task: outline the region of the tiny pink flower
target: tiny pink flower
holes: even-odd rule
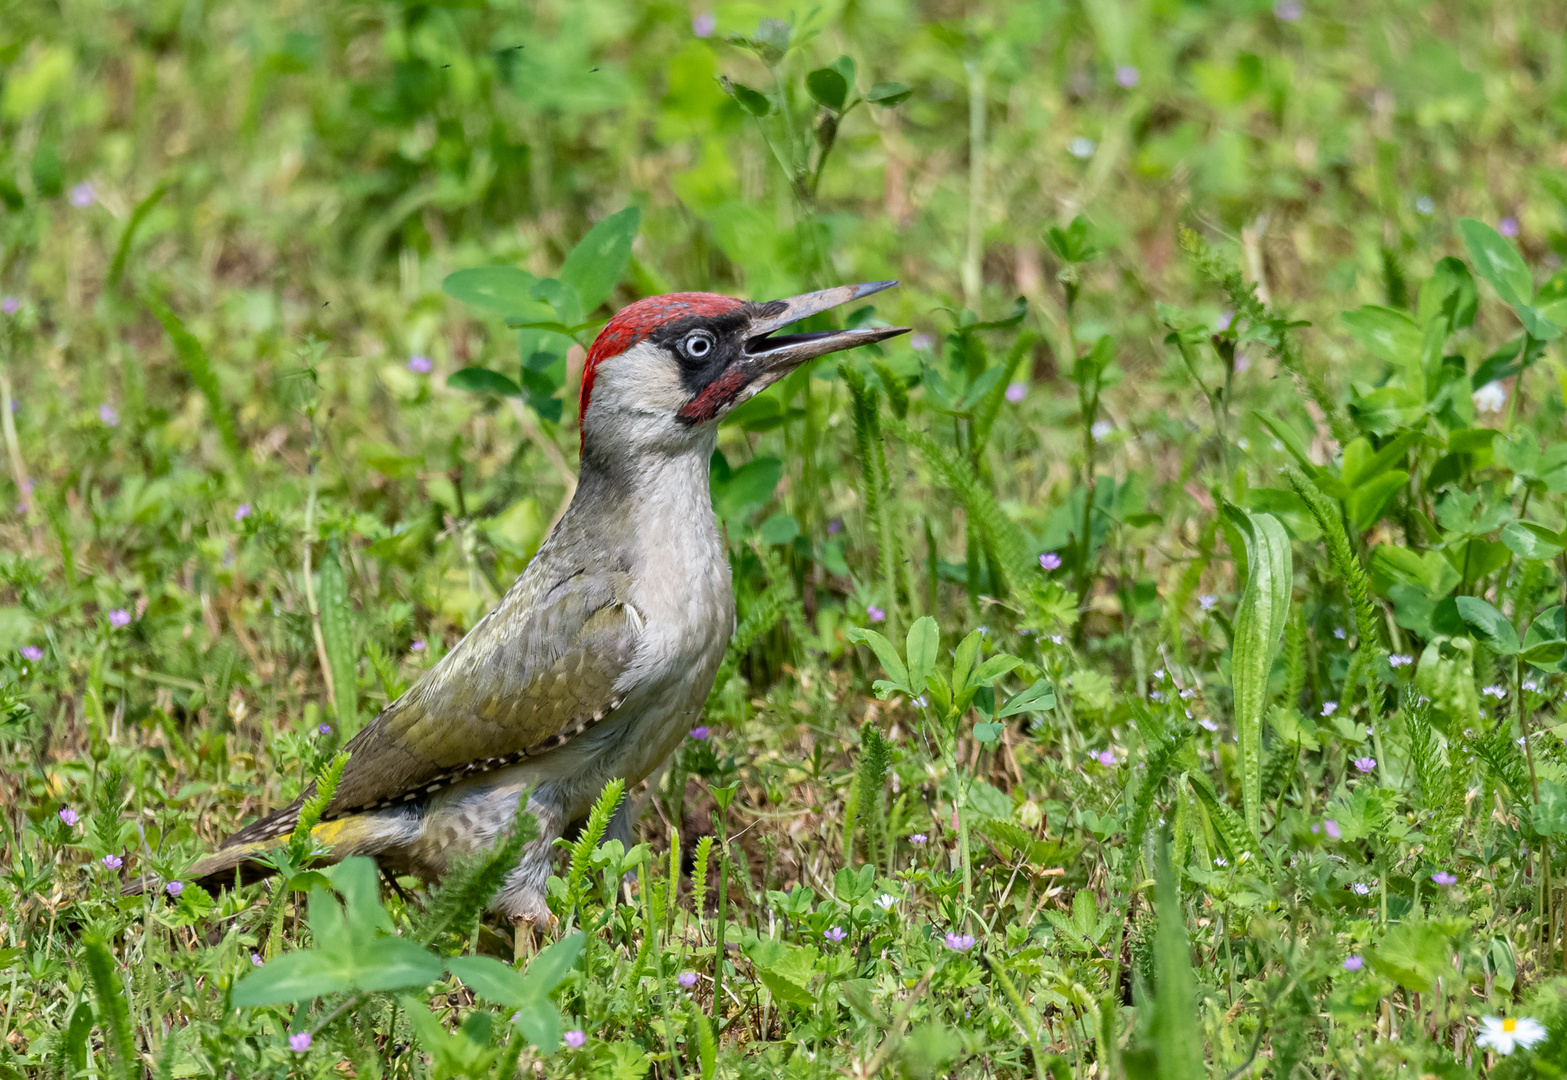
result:
[[[243,521],[251,515],[252,511],[251,503],[242,503],[235,510],[233,516],[236,523]]]
[[[79,818],[77,812],[73,809],[69,807],[62,807],[59,812],[59,819],[68,827],[74,827],[78,822]]]
[[[425,651],[427,647],[425,639],[416,639],[410,643],[409,651],[416,653]]]
[[[1198,596],[1200,611],[1205,612],[1211,611],[1216,607],[1218,600],[1217,595],[1206,594]]]
[[[1431,874],[1431,879],[1435,884],[1443,886],[1450,886],[1456,884],[1458,878],[1451,873],[1446,871],[1439,871]]]
[[[1274,15],[1282,21],[1289,22],[1299,21],[1303,14],[1303,7],[1300,0],[1277,0],[1274,6]]]
[[[692,971],[683,971],[677,977],[677,983],[683,988],[689,989],[695,986],[698,981],[698,975]]]
[[[711,728],[705,724],[691,729],[688,733],[689,737],[699,741],[706,740],[711,735]]]
[[[886,617],[885,610],[873,604],[867,606],[866,612],[868,620],[873,623],[878,623],[884,621]]]
[[[1115,81],[1120,87],[1128,89],[1138,87],[1140,80],[1140,73],[1138,68],[1132,65],[1119,65],[1115,71]]]
[[[908,836],[909,842],[915,846],[924,846],[928,841],[926,834],[920,833],[915,833]]]
[[[1407,666],[1413,663],[1413,657],[1405,654],[1393,654],[1388,657],[1389,665],[1395,669]]]
[[[1199,726],[1210,732],[1215,732],[1219,730],[1219,725],[1209,718],[1206,717],[1198,721]]]
[[[98,412],[100,420],[105,426],[115,427],[119,425],[120,419],[116,409],[111,404],[105,403],[100,406]]]
[[[716,17],[710,13],[699,13],[692,18],[692,33],[699,38],[710,38],[716,29]]]
[[[1352,762],[1358,770],[1363,773],[1368,773],[1375,769],[1377,763],[1375,758],[1368,756],[1362,756],[1356,759]]]
[[[1341,829],[1337,821],[1333,819],[1325,819],[1323,825],[1327,836],[1335,840],[1341,839]]]
[[[304,1053],[310,1049],[312,1042],[312,1035],[308,1032],[299,1032],[289,1035],[288,1042],[290,1049],[297,1053]]]
[[[256,952],[252,952],[250,955],[250,960],[253,966],[260,967],[264,965],[264,961],[260,954]]]
[[[825,939],[834,943],[840,943],[847,937],[847,933],[841,926],[835,926],[825,931],[823,935]]]
[[[332,729],[330,724],[323,722],[318,725],[318,734],[323,735],[331,734],[330,733]]]
[[[1355,972],[1362,969],[1364,962],[1363,957],[1357,954],[1353,954],[1346,957],[1342,963],[1343,969],[1350,972]]]
[[[1219,314],[1215,321],[1214,326],[1220,333],[1229,330],[1233,323],[1234,317],[1234,311],[1231,309],[1226,309]]]
[[[108,619],[111,625],[117,628],[122,628],[128,625],[131,621],[131,616],[127,609],[114,609],[109,612]]]
[[[1016,382],[1008,385],[1005,392],[1006,400],[1014,404],[1020,403],[1026,396],[1027,390],[1026,385],[1020,382]]]
[[[827,524],[827,531],[829,535],[837,535],[843,531],[844,525],[842,518],[832,518]]]
[[[1321,711],[1321,716],[1328,717],[1332,715],[1338,708],[1338,701],[1327,701],[1322,704]]]
[[[9,316],[14,315],[20,310],[20,301],[18,297],[14,296],[6,296],[0,299],[0,311]]]
[[[935,343],[935,336],[929,333],[915,333],[909,339],[909,343],[912,348],[917,351],[924,351],[933,348]]]
[[[415,354],[407,362],[408,371],[421,375],[428,374],[433,370],[433,363],[428,355],[420,354]]]
[[[1053,571],[1059,569],[1062,564],[1062,559],[1056,552],[1047,552],[1039,555],[1039,562],[1042,568],[1047,571]]]
[[[565,1032],[563,1036],[563,1040],[567,1046],[573,1049],[579,1049],[586,1043],[586,1035],[581,1029],[574,1029]]]
[[[118,855],[110,853],[104,856],[101,861],[104,866],[110,870],[119,870],[123,865],[123,859]]]
[[[1511,216],[1505,216],[1498,223],[1497,231],[1502,235],[1509,238],[1518,236],[1520,229],[1518,218]]]
[[[39,647],[32,645],[22,646],[20,650],[21,655],[27,660],[31,662],[38,662],[42,660],[44,655],[43,650]]]
[[[1116,765],[1117,761],[1115,754],[1111,751],[1107,749],[1099,752],[1094,757],[1102,766],[1109,767]]]
[[[166,893],[172,898],[176,898],[180,896],[183,891],[183,882],[176,880],[167,883],[165,887]]]
[[[957,933],[949,931],[945,934],[944,942],[947,948],[959,952],[966,952],[974,946],[975,938],[971,935]]]
[[[84,182],[74,186],[69,193],[69,200],[72,206],[79,209],[90,207],[96,201],[95,190],[92,182]]]

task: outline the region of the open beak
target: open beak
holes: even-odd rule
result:
[[[679,418],[688,425],[710,420],[758,393],[808,361],[822,355],[880,341],[909,332],[909,327],[871,328],[809,332],[779,335],[775,332],[823,311],[866,297],[897,285],[898,281],[880,281],[832,288],[756,305],[756,315],[745,331],[745,342],[740,356],[718,377],[680,411]]]

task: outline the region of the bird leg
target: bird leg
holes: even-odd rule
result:
[[[512,919],[514,930],[514,963],[530,958],[538,952],[533,920],[525,916],[519,916]]]

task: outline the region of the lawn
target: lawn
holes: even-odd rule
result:
[[[0,1],[0,1078],[158,1077],[1079,1078],[1533,1077],[1567,1072],[1567,506],[1567,6],[1547,0],[969,0],[837,0],[799,9],[745,2],[274,0]],[[584,351],[613,312],[640,297],[695,289],[760,300],[882,278],[902,283],[809,327],[908,325],[913,333],[806,366],[728,416],[711,463],[713,504],[733,568],[738,623],[701,722],[645,790],[609,787],[557,855],[548,932],[530,948],[484,906],[533,822],[436,885],[322,857],[304,827],[274,853],[268,880],[210,891],[185,876],[224,836],[340,770],[344,743],[451,651],[523,570],[575,492]],[[601,840],[618,798],[646,799],[632,844]]]

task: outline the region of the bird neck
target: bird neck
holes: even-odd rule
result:
[[[631,450],[612,455],[589,452],[582,457],[577,492],[561,526],[604,532],[597,540],[621,539],[656,559],[658,550],[666,547],[670,558],[683,559],[712,548],[722,553],[711,502],[710,463],[717,435],[712,431],[677,454],[654,450]]]

